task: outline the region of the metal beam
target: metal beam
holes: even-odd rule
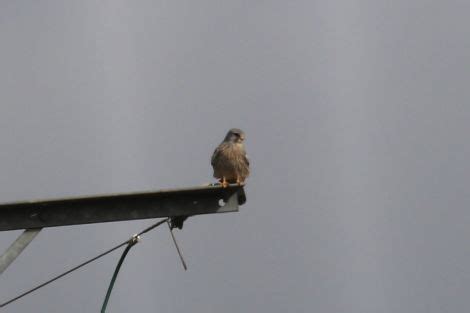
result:
[[[84,197],[0,204],[0,231],[37,228],[128,220],[179,216],[238,211],[238,205],[243,204],[246,200],[243,187],[235,184],[223,189],[220,185],[189,188],[133,193]]]
[[[0,258],[0,274],[2,274],[6,269],[19,255],[26,247],[36,236],[41,230],[40,228],[38,229],[26,229],[11,245],[4,253]]]

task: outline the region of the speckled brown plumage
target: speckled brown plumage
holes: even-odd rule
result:
[[[245,134],[239,129],[234,128],[229,131],[223,141],[215,150],[211,159],[211,163],[214,170],[213,176],[219,179],[223,186],[225,187],[230,183],[244,183],[249,174],[249,161],[247,157],[244,145]],[[187,216],[178,216],[170,219],[170,227],[182,229],[184,221],[189,217]],[[241,201],[239,197],[239,203],[244,203],[246,199],[242,188]]]
[[[243,183],[249,175],[249,161],[246,154],[244,144],[245,134],[239,129],[230,129],[223,141],[214,151],[211,161],[214,171],[213,176],[219,179],[224,185],[224,182],[229,183]]]

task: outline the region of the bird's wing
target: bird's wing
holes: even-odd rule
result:
[[[212,156],[211,161],[211,165],[214,166],[215,166],[220,155],[222,151],[226,149],[228,145],[224,142],[218,146],[215,150]]]
[[[245,152],[244,157],[244,161],[249,168],[250,162],[250,161],[248,156]]]
[[[217,147],[214,152],[211,159],[211,164],[214,168],[217,159],[220,152],[220,151],[219,147]]]

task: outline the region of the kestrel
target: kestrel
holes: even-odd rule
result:
[[[227,187],[229,183],[235,183],[242,184],[249,175],[249,161],[247,157],[244,145],[245,134],[242,130],[235,128],[229,130],[223,141],[215,150],[211,159],[211,164],[214,170],[213,176],[219,179],[223,187]]]
[[[229,131],[222,142],[215,150],[211,159],[211,164],[214,171],[213,176],[219,179],[222,187],[226,187],[231,183],[236,183],[241,185],[249,175],[249,161],[247,157],[244,145],[245,134],[242,130],[234,128],[229,130]],[[177,228],[182,229],[184,221],[189,217],[187,216],[178,216],[170,219],[171,228]],[[246,199],[242,189],[240,197],[245,200],[239,200],[240,203],[244,203]]]

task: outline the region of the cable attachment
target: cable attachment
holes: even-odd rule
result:
[[[122,264],[126,256],[132,247],[140,241],[140,237],[137,233],[134,236],[127,241],[127,246],[123,252],[120,258],[116,267],[110,283],[107,292],[102,306],[101,313],[105,313],[108,302],[114,285],[118,274]]]
[[[138,243],[142,240],[140,236],[138,234],[134,234],[132,237],[132,238],[129,239],[128,244],[133,246],[134,245]]]

